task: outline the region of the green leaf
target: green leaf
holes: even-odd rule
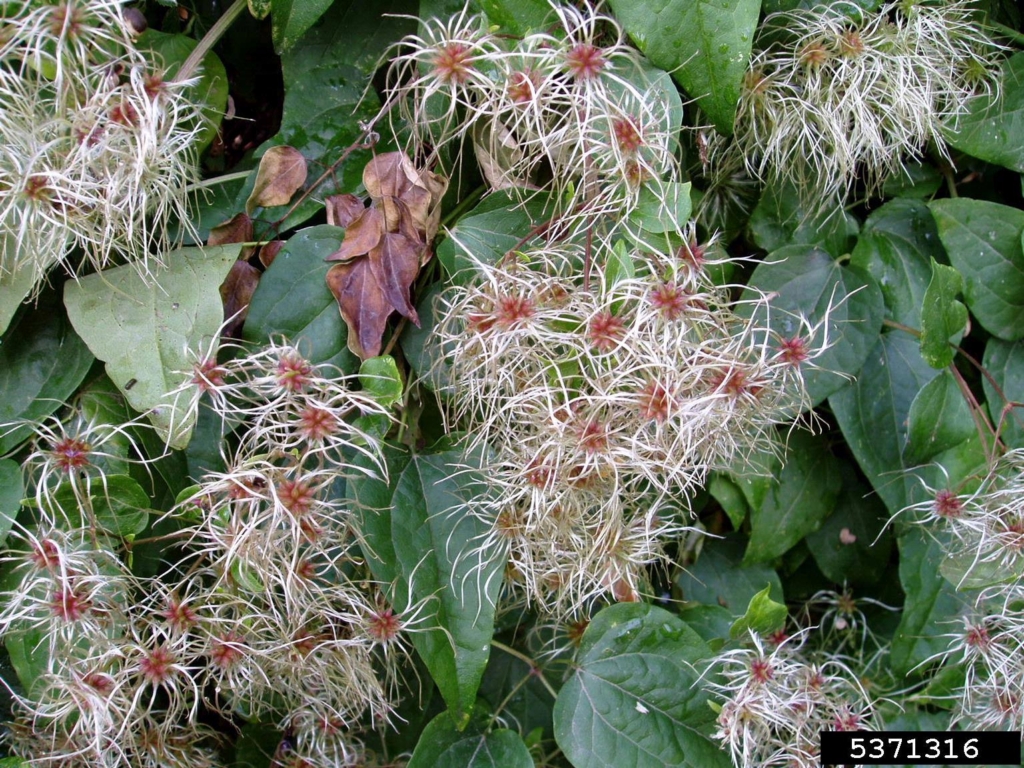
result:
[[[497,25],[502,33],[521,36],[531,31],[541,30],[551,15],[551,5],[545,0],[477,0],[475,5],[483,11],[491,25]]]
[[[813,326],[829,317],[828,325],[813,342],[821,344],[827,339],[831,346],[814,361],[814,367],[804,366],[803,374],[813,405],[817,405],[830,395],[842,388],[859,372],[881,329],[884,311],[882,294],[874,279],[861,270],[842,266],[824,251],[814,246],[799,245],[786,247],[772,253],[757,266],[749,281],[750,289],[743,294],[739,310],[740,316],[755,317],[758,323],[768,325],[782,340],[807,335],[798,319],[804,318]],[[758,292],[772,297],[769,305],[755,302]]]
[[[0,274],[0,335],[4,334],[22,303],[33,293],[36,286],[44,278],[47,267],[39,262],[43,260],[30,260],[14,273],[9,272],[6,267]],[[9,253],[14,251],[14,236],[8,233],[4,233],[0,236],[8,241],[1,246]]]
[[[517,191],[503,190],[490,195],[470,212],[458,220],[455,225],[447,230],[447,236],[437,248],[437,257],[456,284],[468,282],[475,273],[475,263],[494,264],[510,250],[518,246],[549,217],[551,211],[547,209],[547,195],[532,194],[523,204]]]
[[[996,336],[1011,341],[1024,337],[1024,254],[1020,239],[1024,231],[1024,211],[992,202],[963,198],[934,200],[929,206],[935,218],[940,237],[952,264],[965,279],[964,294],[967,305],[982,326]]]
[[[737,534],[723,539],[710,539],[704,542],[698,560],[679,573],[676,582],[687,605],[694,604],[713,605],[728,609],[731,618],[738,617],[765,583],[772,586],[770,594],[773,600],[780,602],[784,600],[783,586],[775,570],[762,564],[743,564],[744,539]]]
[[[904,461],[909,466],[922,463],[970,438],[975,432],[975,425],[961,390],[951,372],[947,370],[926,384],[912,401],[909,413],[908,441],[904,453]]]
[[[62,483],[50,496],[51,513],[69,520],[74,524],[92,524],[93,520],[100,529],[122,538],[127,538],[139,534],[147,528],[149,516],[150,498],[136,481],[127,475],[107,475],[102,482],[93,482],[89,489],[89,505],[92,513],[91,518],[82,519],[82,502],[80,498],[81,490],[77,493],[70,483]]]
[[[911,405],[921,388],[939,373],[921,359],[919,344],[913,337],[902,333],[887,333],[880,337],[855,382],[830,397],[829,401],[843,434],[859,465],[892,515],[905,508],[919,488],[919,484],[900,470],[904,468],[902,456],[907,437],[907,422]]]
[[[899,678],[907,675],[921,662],[947,649],[949,645],[949,625],[959,614],[959,603],[953,587],[941,574],[938,567],[945,555],[945,547],[933,532],[924,530],[918,526],[911,526],[898,540],[900,556],[899,567],[900,581],[906,596],[902,616],[891,645],[891,662],[893,670]]]
[[[402,400],[403,386],[401,377],[394,359],[390,355],[386,355],[368,359],[361,364],[359,373],[362,389],[380,405],[388,409]]]
[[[247,0],[247,4],[251,15],[258,20],[261,20],[270,14],[272,6],[271,0]]]
[[[734,482],[724,475],[715,472],[708,483],[707,489],[710,494],[719,504],[726,513],[734,529],[738,530],[746,518],[749,508],[742,491]]]
[[[983,376],[982,383],[988,408],[992,423],[1001,429],[1001,437],[1011,448],[1024,448],[1024,407],[1010,407],[1008,403],[1024,403],[1024,341],[1008,342],[991,337],[987,342],[983,359],[983,367],[991,374],[993,381]]]
[[[272,33],[275,50],[280,54],[291,48],[298,40],[327,10],[335,0],[269,0],[272,16]]]
[[[35,690],[41,676],[47,671],[50,661],[46,631],[41,628],[30,628],[26,629],[13,629],[5,634],[4,643],[12,665],[22,686],[31,699],[43,691]]]
[[[961,292],[963,283],[961,275],[955,268],[939,264],[932,258],[932,278],[926,291],[922,310],[920,346],[923,358],[934,368],[942,369],[951,364],[955,355],[955,349],[950,345],[958,343],[966,326],[968,317],[967,308],[955,298]]]
[[[640,603],[621,603],[604,608],[591,622],[582,639],[573,674],[563,686],[555,703],[554,720],[556,742],[575,768],[666,768],[725,768],[731,764],[725,753],[707,737],[714,726],[715,713],[707,706],[707,695],[698,681],[697,665],[712,653],[698,635],[677,617],[663,609]]]
[[[359,520],[358,528],[366,544],[363,551],[375,579],[382,584],[390,585],[388,597],[394,606],[408,603],[408,588],[401,578],[401,566],[395,552],[392,530],[392,509],[391,505],[395,484],[411,460],[411,454],[386,442],[382,450],[386,472],[382,478],[379,471],[370,459],[365,456],[358,456],[354,463],[364,474],[355,474],[347,480],[346,487],[353,509]]]
[[[152,277],[143,278],[132,264],[114,268],[65,283],[65,305],[73,325],[95,356],[106,363],[106,371],[133,409],[146,412],[158,433],[173,449],[187,446],[194,423],[194,415],[186,415],[170,393],[187,379],[189,366],[188,349],[199,350],[217,335],[224,316],[218,289],[239,254],[239,244],[208,248],[186,248],[164,254],[165,268]]]
[[[941,173],[931,164],[920,162],[905,162],[902,171],[889,177],[884,183],[882,193],[885,198],[905,198],[925,200],[931,200],[942,186],[943,180]]]
[[[543,682],[558,685],[558,677],[552,676],[542,682],[532,665],[508,653],[495,653],[490,660],[482,680],[479,697],[495,707],[504,703],[501,712],[508,722],[514,722],[520,732],[526,734],[539,728],[548,740],[553,738],[552,715],[554,700]],[[553,630],[543,638],[554,637]]]
[[[1024,563],[1016,558],[1008,564],[994,561],[979,561],[975,550],[947,555],[940,565],[939,570],[943,577],[958,591],[984,589],[996,585],[1017,582],[1024,574]]]
[[[463,722],[469,716],[489,654],[496,603],[501,584],[501,561],[478,551],[479,543],[487,532],[486,524],[470,512],[468,501],[480,495],[480,478],[467,469],[467,459],[459,452],[414,456],[397,479],[391,502],[391,536],[395,556],[412,604],[427,600],[429,613],[419,625],[420,630],[436,627],[445,631],[418,631],[411,637],[454,717]]]
[[[808,211],[801,204],[801,192],[792,184],[767,186],[749,220],[750,236],[756,245],[769,252],[791,245],[818,246],[837,258],[849,252],[858,230],[857,220],[849,214],[835,212],[842,207],[838,203],[834,206],[822,206],[820,210]]]
[[[505,729],[487,730],[477,721],[461,731],[450,713],[444,711],[425,727],[407,768],[533,768],[534,763],[528,749],[518,733]]]
[[[690,195],[691,183],[660,182],[656,183],[652,182],[642,186],[636,208],[629,213],[629,222],[637,229],[642,230],[639,234],[641,240],[647,234],[664,234],[674,232],[682,228],[689,219],[692,208]]]
[[[1024,172],[1024,53],[1019,52],[1003,62],[1000,80],[994,91],[995,97],[988,95],[979,96],[970,102],[967,114],[959,119],[954,129],[945,132],[946,141],[954,147],[975,157],[1020,172]]]
[[[945,257],[938,235],[934,220],[925,204],[918,200],[898,199],[886,204],[869,216],[864,225],[852,254],[851,265],[859,267],[870,273],[880,286],[888,313],[893,320],[913,328],[920,328],[924,295],[930,280],[932,259],[944,261]]]
[[[4,336],[0,348],[0,438],[0,455],[8,453],[31,434],[31,426],[13,426],[15,421],[38,422],[58,409],[68,400],[86,376],[94,360],[86,345],[70,326],[56,296],[50,293],[43,295],[35,311],[25,311]]]
[[[769,584],[752,597],[749,603],[745,614],[734,622],[730,629],[730,638],[735,640],[745,636],[751,631],[759,635],[767,635],[777,631],[784,627],[788,615],[788,611],[785,605],[774,601],[770,598],[771,584]]]
[[[784,464],[763,505],[752,508],[750,541],[744,558],[745,563],[767,562],[781,556],[808,534],[816,530],[833,510],[841,487],[841,479],[838,460],[830,453],[825,437],[798,432],[791,435]]]
[[[21,468],[17,462],[9,459],[0,459],[0,546],[4,543],[9,532],[19,511],[25,492]]]
[[[298,347],[311,363],[335,365],[344,373],[353,373],[358,369],[359,361],[347,348],[347,330],[334,297],[326,283],[326,274],[331,265],[323,260],[338,249],[344,236],[344,230],[330,225],[320,225],[298,231],[288,240],[261,278],[252,298],[243,331],[244,339],[259,344],[266,344],[274,337],[283,336]]]
[[[721,134],[731,135],[743,77],[746,71],[760,11],[760,0],[611,0],[610,4],[616,17],[636,44],[653,64],[671,73],[709,118]]]
[[[806,537],[808,548],[818,568],[830,581],[840,584],[866,585],[876,583],[882,576],[889,561],[892,544],[892,536],[887,524],[889,516],[884,504],[859,479],[851,464],[842,463],[843,487],[834,511],[824,522],[820,528]]]
[[[226,110],[229,91],[227,72],[219,57],[211,49],[203,57],[197,83],[187,88],[184,93],[194,104],[203,104],[203,125],[196,142],[199,150],[206,149],[216,135]],[[140,50],[151,53],[147,57],[161,67],[163,78],[170,81],[198,44],[197,40],[182,34],[168,34],[149,28],[138,37],[137,44]]]

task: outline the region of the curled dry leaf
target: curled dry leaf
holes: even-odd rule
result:
[[[306,160],[298,150],[289,146],[276,146],[268,149],[261,159],[259,168],[253,190],[246,203],[246,213],[251,214],[256,207],[271,207],[287,204],[298,189],[302,187],[307,177]]]
[[[250,304],[261,275],[260,270],[249,263],[244,259],[239,259],[232,266],[226,278],[220,287],[220,292],[224,307],[224,315],[229,321],[222,332],[224,336],[235,338],[240,337],[242,327]]]
[[[364,212],[365,208],[362,200],[351,194],[338,194],[327,197],[325,201],[326,206],[327,224],[346,228]]]
[[[388,317],[395,310],[418,326],[420,321],[411,300],[410,290],[421,268],[432,256],[429,244],[437,230],[440,213],[440,202],[448,183],[443,177],[426,171],[418,171],[404,153],[394,152],[376,156],[364,169],[363,180],[372,202],[367,209],[360,200],[350,195],[338,195],[328,200],[328,219],[333,222],[347,221],[345,237],[339,249],[326,260],[341,262],[329,271],[327,281],[338,302],[340,311],[349,328],[349,348],[363,360],[379,354]]]
[[[285,240],[273,240],[263,244],[258,253],[258,257],[264,268],[268,268],[285,245]]]
[[[253,240],[253,225],[251,217],[245,213],[238,213],[231,219],[212,228],[207,243],[208,247],[228,244],[249,242]]]

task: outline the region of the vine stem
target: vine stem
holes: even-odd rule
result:
[[[557,698],[557,692],[546,678],[536,661],[519,651],[496,640],[492,639],[491,643],[492,647],[503,651],[511,655],[529,665],[532,674],[538,678],[553,698]]]
[[[199,42],[195,49],[191,52],[173,79],[176,82],[182,82],[191,78],[195,73],[203,59],[247,6],[247,0],[236,0],[210,28]]]

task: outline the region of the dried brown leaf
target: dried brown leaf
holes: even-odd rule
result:
[[[258,256],[260,261],[265,268],[269,267],[272,263],[285,244],[285,240],[273,240],[264,244],[259,250]]]
[[[363,209],[363,213],[346,228],[344,239],[338,251],[327,257],[326,261],[347,261],[365,254],[378,245],[384,232],[384,220],[379,209],[375,208]]]
[[[371,268],[369,259],[358,259],[333,266],[328,270],[326,278],[328,286],[337,300],[340,312],[348,327],[348,348],[363,360],[379,355],[388,317],[393,310]]]
[[[380,244],[370,251],[368,260],[377,283],[381,286],[385,298],[393,308],[419,326],[419,319],[415,309],[410,302],[410,289],[420,270],[420,253],[422,246],[417,242],[400,233],[385,233]]]
[[[287,204],[297,190],[303,186],[307,177],[306,160],[298,150],[289,146],[276,146],[268,149],[261,159],[254,187],[246,203],[246,212],[251,214],[256,207],[271,207]]]
[[[220,289],[224,310],[224,317],[230,319],[223,332],[225,336],[236,338],[240,336],[241,329],[246,317],[248,308],[261,276],[261,271],[243,259],[239,259],[232,266]]]
[[[354,195],[350,194],[339,194],[328,196],[325,201],[326,205],[327,224],[347,228],[362,214],[365,208],[362,200]]]
[[[231,219],[212,228],[207,242],[207,246],[216,246],[228,244],[249,242],[253,240],[253,226],[251,218],[245,213],[238,213]]]

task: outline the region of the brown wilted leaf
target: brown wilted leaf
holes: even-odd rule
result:
[[[378,245],[384,232],[384,222],[380,210],[376,208],[367,208],[347,227],[343,241],[338,251],[327,257],[326,261],[347,261],[365,254]]]
[[[404,152],[391,152],[377,156],[368,163],[363,174],[363,181],[369,195],[375,202],[379,200],[385,210],[387,231],[399,231],[399,214],[394,210],[391,198],[400,199],[408,208],[414,224],[423,234],[425,241],[430,242],[436,234],[440,215],[440,202],[447,188],[447,180],[443,177],[428,171],[418,171]]]
[[[256,268],[243,259],[239,259],[232,266],[220,289],[224,310],[224,317],[231,319],[224,329],[223,335],[234,338],[239,338],[249,305],[262,273]]]
[[[306,160],[299,151],[289,146],[276,146],[268,149],[261,159],[254,187],[246,203],[246,212],[251,214],[256,207],[271,207],[287,204],[297,190],[303,186],[307,177]]]
[[[410,302],[410,289],[419,272],[420,266],[419,261],[422,248],[421,244],[400,233],[385,233],[380,244],[369,252],[369,262],[376,281],[382,288],[385,298],[393,308],[419,326],[419,319],[415,309]]]
[[[332,266],[327,273],[327,284],[337,300],[341,314],[348,327],[348,348],[363,360],[379,355],[388,317],[394,309],[385,297],[383,289],[375,278],[368,259],[358,259]]]
[[[264,268],[269,267],[273,262],[279,252],[281,251],[285,244],[285,240],[273,240],[264,244],[259,250],[258,257]]]
[[[253,240],[253,226],[251,218],[245,213],[238,213],[231,219],[211,229],[207,244],[209,246],[216,246],[228,244],[249,242]]]
[[[351,194],[330,195],[325,199],[327,219],[327,224],[346,228],[362,214],[365,209],[363,202],[357,197]]]

